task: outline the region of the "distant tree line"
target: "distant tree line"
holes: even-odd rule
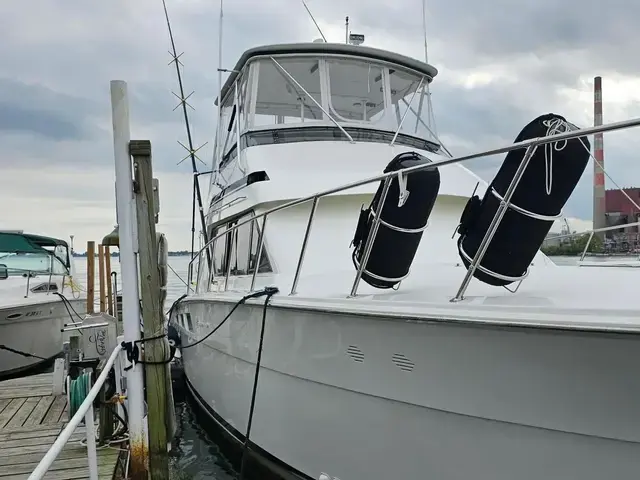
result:
[[[578,236],[563,239],[564,241],[558,245],[553,245],[543,244],[540,251],[549,256],[570,256],[581,255],[586,245],[589,240],[590,234],[583,234]],[[588,253],[604,253],[604,248],[602,240],[596,235],[594,235],[589,244]]]
[[[190,251],[186,250],[182,250],[178,251],[170,251],[168,252],[168,256],[188,256],[190,255]],[[81,253],[79,252],[75,252],[74,250],[73,255],[75,257],[87,257],[87,253],[86,251]],[[119,251],[115,251],[110,253],[111,258],[112,257],[119,257]],[[95,255],[97,258],[97,251]]]

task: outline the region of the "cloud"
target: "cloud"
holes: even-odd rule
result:
[[[12,206],[0,215],[0,225],[65,236],[73,232],[80,243],[98,239],[110,230],[115,219],[109,79],[125,79],[129,86],[132,137],[152,140],[155,172],[161,180],[162,228],[168,233],[172,248],[188,248],[190,242],[191,180],[189,161],[176,165],[186,154],[176,141],[186,142],[184,122],[172,91],[179,92],[174,67],[168,65],[170,47],[161,0],[115,0],[95,3],[78,0],[32,0],[28,2],[3,2],[0,6],[0,64],[0,203]],[[605,2],[547,1],[520,3],[504,0],[471,1],[428,0],[429,59],[440,71],[431,87],[438,132],[443,142],[456,154],[508,144],[526,123],[542,113],[556,112],[585,127],[593,122],[592,76],[603,75],[605,121],[616,121],[640,114],[640,67],[633,61],[640,34],[636,25],[640,6],[621,0]],[[218,89],[218,3],[207,0],[167,0],[180,59],[186,94],[192,93],[189,112],[195,147],[210,142],[199,152],[205,163],[210,164],[216,113],[213,103]],[[344,18],[349,14],[351,31],[366,34],[366,44],[423,59],[421,1],[308,0],[308,4],[329,41],[344,41]],[[320,36],[298,0],[237,0],[225,2],[222,67],[232,69],[243,50],[260,44],[309,41]],[[606,169],[619,184],[629,186],[640,183],[640,139],[635,131],[605,134]],[[587,221],[591,215],[591,164],[565,209],[568,216]],[[498,157],[471,162],[472,170],[490,181],[502,159]]]

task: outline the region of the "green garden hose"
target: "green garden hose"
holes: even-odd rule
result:
[[[69,388],[69,418],[73,417],[80,407],[86,398],[91,388],[91,373],[84,373],[77,378],[70,381]]]

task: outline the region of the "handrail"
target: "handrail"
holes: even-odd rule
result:
[[[640,228],[640,221],[635,222],[618,225],[605,227],[601,227],[597,229],[592,229],[579,232],[575,232],[567,234],[559,235],[551,237],[546,237],[544,241],[550,241],[565,238],[584,235],[593,233],[597,233],[614,230],[628,228],[626,227],[639,226]]]
[[[502,147],[490,149],[475,153],[430,162],[395,171],[384,173],[371,177],[348,183],[281,204],[237,223],[210,239],[197,253],[190,261],[189,268],[196,258],[200,259],[203,252],[212,245],[214,241],[248,223],[264,217],[263,226],[266,221],[266,217],[270,214],[306,203],[330,195],[372,183],[379,182],[393,176],[401,175],[405,176],[418,171],[434,169],[448,165],[460,163],[474,159],[496,155],[520,149],[529,149],[543,145],[599,133],[624,129],[640,126],[640,116],[629,120],[614,122],[603,125],[579,129],[575,129],[560,133],[543,137],[539,137],[515,143]],[[455,299],[461,299],[465,289],[461,287]],[[361,264],[362,269],[367,264],[368,258],[362,258]],[[354,296],[357,288],[357,282],[355,282],[350,296]],[[510,199],[505,196],[505,206],[509,206]],[[251,289],[253,289],[256,271],[254,272]],[[518,178],[514,180],[516,186],[523,171]],[[479,259],[474,259],[473,264],[479,263]],[[464,284],[469,285],[465,276]],[[308,230],[313,222],[308,222]],[[305,257],[302,253],[299,262]],[[228,285],[225,281],[225,291]],[[296,293],[293,288],[291,293]]]
[[[579,261],[583,261],[586,254],[589,246],[593,238],[595,233],[597,233],[615,230],[622,229],[629,227],[636,226],[640,227],[640,221],[617,225],[605,227],[601,227],[597,229],[593,229],[580,232],[575,232],[567,234],[550,237],[545,238],[544,242],[566,238],[570,238],[576,236],[580,236],[589,234],[589,238],[581,254]]]
[[[118,343],[105,365],[101,373],[92,387],[87,396],[67,425],[58,436],[56,440],[36,467],[28,478],[28,480],[38,480],[42,479],[58,456],[84,417],[86,427],[89,470],[91,480],[98,480],[98,473],[97,456],[95,439],[93,407],[93,403],[99,392],[106,380],[122,348],[122,344]]]
[[[26,290],[24,298],[28,298],[31,291],[31,284],[30,279],[40,275],[48,275],[48,287],[46,293],[50,293],[50,285],[54,277],[62,277],[62,284],[61,293],[64,292],[64,286],[65,280],[67,276],[72,276],[68,273],[54,273],[51,268],[48,270],[36,270],[20,268],[11,267],[7,267],[7,271],[15,272],[25,274],[27,279],[26,284]]]

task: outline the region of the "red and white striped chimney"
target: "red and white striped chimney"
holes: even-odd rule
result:
[[[604,164],[603,133],[598,133],[594,135],[594,156],[596,160],[594,164],[593,217],[593,225],[594,229],[606,227],[606,222],[605,187]],[[603,124],[602,103],[602,79],[599,75],[594,78],[594,126],[599,126]]]

